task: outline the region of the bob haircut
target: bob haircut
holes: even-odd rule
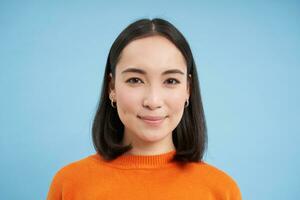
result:
[[[177,152],[171,161],[178,161],[183,164],[189,162],[198,162],[203,160],[203,156],[207,146],[207,131],[205,117],[201,97],[196,67],[191,50],[187,41],[178,29],[169,22],[160,18],[151,19],[140,19],[127,26],[119,35],[111,46],[107,60],[102,87],[101,95],[95,116],[93,121],[92,132],[93,145],[97,152],[106,160],[112,160],[124,153],[132,148],[132,144],[125,146],[122,145],[124,126],[119,117],[116,109],[112,107],[109,97],[109,92],[110,82],[109,74],[112,73],[112,78],[115,79],[115,75],[116,65],[119,61],[120,55],[125,46],[134,40],[155,35],[159,35],[168,39],[180,50],[186,61],[187,67],[187,76],[190,92],[189,106],[184,109],[182,118],[178,125],[172,132],[172,139]],[[192,79],[188,79],[190,73]]]

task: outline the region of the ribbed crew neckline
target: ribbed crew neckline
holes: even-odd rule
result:
[[[131,169],[134,168],[157,168],[166,167],[172,165],[174,165],[174,162],[170,162],[175,154],[176,154],[176,150],[173,150],[168,152],[160,154],[152,155],[134,155],[126,154],[121,155],[115,159],[110,161],[105,161],[106,164],[114,167],[121,168]]]

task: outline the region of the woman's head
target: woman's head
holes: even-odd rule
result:
[[[178,125],[182,117],[185,102],[189,97],[189,86],[187,78],[187,69],[184,57],[174,44],[164,37],[158,35],[154,35],[132,41],[123,49],[115,69],[115,75],[110,74],[111,79],[110,84],[110,99],[116,102],[117,110],[120,119],[124,125],[124,133],[123,144],[132,144],[134,148],[131,152],[144,152],[143,155],[149,151],[166,152],[175,149],[172,140],[172,132]],[[159,118],[162,120],[148,123],[144,119],[150,119]]]
[[[205,120],[199,87],[197,72],[190,47],[182,34],[170,23],[158,18],[151,20],[145,19],[139,20],[131,24],[117,37],[110,50],[104,75],[101,97],[94,121],[93,128],[93,141],[97,152],[107,159],[113,159],[126,152],[143,151],[148,148],[166,151],[176,149],[174,160],[183,161],[197,161],[202,160],[207,141]],[[159,121],[148,121],[150,118],[159,118]]]

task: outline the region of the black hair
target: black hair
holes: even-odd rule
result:
[[[190,73],[191,77],[188,82],[190,89],[189,105],[184,110],[182,118],[178,125],[172,132],[172,139],[177,152],[171,161],[178,161],[182,163],[193,162],[198,162],[203,160],[204,153],[207,147],[207,131],[205,117],[201,97],[197,71],[193,56],[189,44],[181,33],[176,27],[166,20],[159,18],[151,19],[140,19],[127,26],[118,36],[112,45],[110,49],[106,64],[103,81],[101,95],[95,115],[92,127],[92,134],[93,144],[98,154],[107,160],[112,160],[123,154],[131,149],[132,145],[123,146],[122,141],[124,133],[124,126],[119,117],[116,109],[112,107],[109,97],[109,75],[111,72],[114,79],[116,66],[119,60],[120,55],[125,46],[134,40],[155,35],[160,35],[170,40],[180,51],[184,57],[187,65],[187,77]]]

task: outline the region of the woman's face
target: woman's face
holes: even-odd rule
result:
[[[129,154],[152,154],[166,152],[175,149],[172,139],[172,132],[181,120],[183,114],[185,102],[189,97],[189,85],[187,81],[187,68],[185,59],[181,53],[174,44],[164,37],[155,35],[135,40],[129,43],[123,50],[119,61],[116,66],[116,73],[115,80],[111,81],[110,97],[116,102],[118,115],[124,126],[124,133],[123,144],[132,144],[133,148]]]

